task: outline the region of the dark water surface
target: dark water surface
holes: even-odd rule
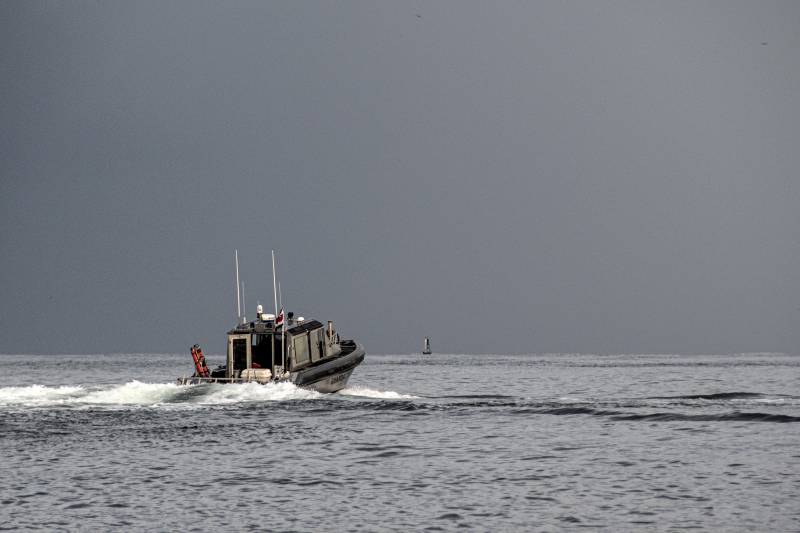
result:
[[[0,528],[59,530],[173,530],[434,531],[464,528],[482,531],[639,530],[800,531],[800,356],[769,354],[710,356],[652,355],[433,355],[369,355],[343,394],[323,395],[285,385],[173,386],[176,376],[192,372],[189,355],[128,355],[33,356],[0,355]]]

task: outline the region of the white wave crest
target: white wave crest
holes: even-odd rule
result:
[[[76,399],[76,403],[95,405],[140,405],[144,406],[160,404],[174,399],[185,387],[167,383],[145,383],[134,380],[125,384],[114,386],[109,389],[93,391],[80,398]]]
[[[32,385],[28,386],[6,387],[0,388],[0,405],[45,405],[63,403],[85,393],[85,390],[79,386],[65,386],[53,387],[41,385]]]
[[[264,385],[253,383],[247,383],[231,385],[211,385],[213,391],[197,400],[200,404],[228,404],[252,401],[276,401],[316,399],[322,397],[321,393],[311,390],[301,388],[289,382],[281,382],[279,383],[268,383]]]
[[[754,403],[773,404],[800,405],[800,398],[792,397],[776,397],[774,398],[760,398],[752,400]]]
[[[287,382],[262,385],[255,383],[228,385],[215,384],[205,385],[179,385],[172,383],[147,383],[134,380],[127,383],[88,389],[81,386],[61,386],[57,387],[38,385],[0,388],[0,406],[9,407],[30,407],[69,406],[83,408],[93,406],[163,406],[167,405],[177,407],[229,404],[254,401],[276,401],[317,399],[323,395],[315,391],[303,389]]]
[[[416,396],[403,394],[392,391],[381,391],[360,386],[355,386],[342,389],[337,394],[349,396],[355,396],[379,399],[414,399],[419,398]]]
[[[585,403],[588,401],[587,400],[575,397],[565,396],[557,398],[559,399],[557,400],[564,403]]]

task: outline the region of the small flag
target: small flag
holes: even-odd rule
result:
[[[282,325],[284,321],[284,311],[281,307],[280,311],[275,320],[275,326]]]

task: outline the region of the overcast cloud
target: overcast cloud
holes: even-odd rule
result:
[[[0,353],[182,352],[195,342],[218,354],[235,319],[233,249],[239,249],[248,307],[271,300],[270,249],[276,248],[285,303],[300,314],[334,320],[343,336],[359,338],[373,354],[420,351],[423,335],[431,335],[434,351],[454,353],[609,352],[717,353],[800,350],[800,2],[782,2],[371,2],[58,2],[2,1],[0,11]]]

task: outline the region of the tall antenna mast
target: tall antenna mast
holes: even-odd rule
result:
[[[288,320],[288,313],[286,318],[285,316],[281,325],[281,363],[282,371],[285,372],[286,370],[287,357],[286,332],[286,324]]]
[[[235,276],[236,286],[237,308],[237,319],[238,323],[241,323],[241,311],[240,298],[239,275],[238,254],[238,250],[235,250]]]
[[[275,316],[278,317],[278,295],[276,283],[275,255],[274,249],[272,252],[272,264],[273,284],[274,302],[275,312]]]
[[[243,280],[241,284],[242,286],[242,302],[243,312],[242,323],[246,322],[246,310],[245,289],[245,284]]]

